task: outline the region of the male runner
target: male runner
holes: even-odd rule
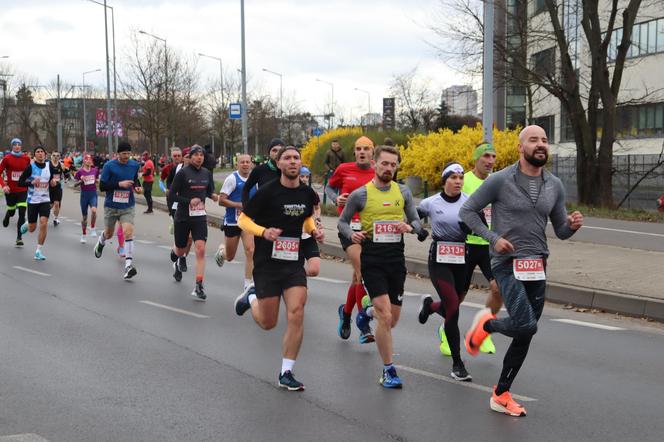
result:
[[[214,182],[212,174],[208,169],[202,167],[205,156],[204,150],[199,146],[191,148],[190,155],[190,164],[176,174],[169,193],[172,193],[172,197],[178,204],[175,214],[174,230],[175,254],[178,258],[184,257],[191,237],[195,247],[196,263],[195,287],[191,294],[198,300],[205,301],[206,297],[203,284],[205,265],[205,247],[207,239],[207,219],[205,205],[205,198],[211,198],[214,202],[218,201],[218,195],[214,193]],[[176,272],[181,271],[178,267],[178,260],[172,264]]]
[[[255,188],[259,188],[263,185],[279,178],[281,173],[277,166],[276,161],[277,155],[281,148],[285,146],[285,144],[281,139],[275,138],[270,141],[268,147],[269,155],[270,157],[266,163],[256,166],[251,172],[248,179],[246,181],[242,191],[242,203],[244,207],[250,198],[250,191]]]
[[[27,208],[27,187],[19,186],[18,182],[21,175],[30,163],[30,157],[26,154],[22,152],[22,143],[20,139],[14,138],[11,142],[11,152],[3,157],[2,162],[0,162],[0,185],[3,189],[5,196],[7,206],[7,210],[3,219],[3,226],[8,227],[10,218],[18,211],[16,247],[20,247],[24,244],[22,238],[21,228],[25,222],[25,216]],[[6,182],[3,178],[3,171],[6,175]]]
[[[93,162],[91,155],[85,155],[83,161],[83,165],[76,173],[74,178],[76,181],[75,186],[80,186],[80,204],[82,216],[81,227],[82,228],[81,243],[86,243],[88,208],[91,212],[90,232],[93,237],[97,236],[95,228],[97,211],[97,181],[99,176],[99,172],[97,168],[92,166]]]
[[[341,214],[351,192],[371,181],[375,177],[375,172],[371,165],[374,148],[374,142],[366,136],[362,136],[355,141],[354,150],[355,162],[342,163],[334,171],[325,190],[327,194],[337,207],[338,214]],[[351,332],[351,316],[355,303],[358,307],[358,311],[362,308],[361,301],[366,294],[361,278],[360,263],[360,257],[362,246],[354,243],[339,232],[339,237],[341,245],[351,262],[353,269],[352,281],[348,290],[346,303],[339,306],[338,310],[339,320],[337,332],[342,339],[349,339]],[[374,337],[369,325],[365,329],[360,331],[359,342],[363,344],[374,342]],[[354,231],[361,231],[361,225],[358,215],[354,214],[350,225]]]
[[[59,152],[54,151],[51,155],[51,167],[53,171],[53,177],[56,182],[56,186],[49,187],[49,191],[52,208],[54,217],[53,222],[54,227],[56,227],[60,224],[59,215],[61,207],[62,197],[63,196],[62,181],[64,178],[64,174]]]
[[[142,174],[144,196],[146,200],[147,206],[147,210],[143,213],[148,214],[153,213],[153,208],[152,189],[154,181],[155,168],[154,163],[151,158],[148,151],[144,151],[142,157],[144,162],[141,170]]]
[[[391,329],[396,326],[400,315],[406,274],[403,233],[416,232],[420,241],[424,241],[429,234],[421,225],[410,190],[406,186],[393,182],[392,178],[398,166],[398,151],[392,146],[378,146],[374,153],[375,176],[370,182],[351,193],[338,222],[339,232],[347,239],[356,244],[362,244],[361,258],[361,271],[362,279],[373,305],[359,312],[356,318],[356,323],[361,330],[367,327],[371,319],[376,318],[378,323],[375,332],[375,340],[384,365],[380,382],[385,388],[402,388],[402,383],[393,364],[392,340]],[[356,232],[351,228],[350,223],[355,213],[359,213],[362,229]]]
[[[240,239],[242,242],[245,256],[244,275],[244,291],[248,290],[253,284],[252,274],[253,268],[254,238],[250,232],[242,231],[237,224],[238,213],[242,208],[242,192],[253,166],[250,154],[237,155],[237,170],[228,176],[225,180],[220,191],[219,204],[226,208],[222,229],[224,233],[224,244],[220,245],[215,255],[215,261],[219,267],[223,266],[224,261],[232,261],[235,257]],[[256,190],[252,189],[248,195],[252,198]]]
[[[46,159],[46,152],[43,146],[36,146],[33,152],[34,156],[34,160],[23,172],[18,181],[19,186],[28,188],[27,203],[28,205],[27,210],[28,214],[27,219],[27,223],[21,227],[21,233],[24,234],[28,231],[31,233],[35,231],[37,226],[37,221],[39,221],[39,226],[38,245],[34,257],[35,260],[43,261],[47,258],[42,254],[42,250],[47,234],[48,223],[51,207],[51,202],[49,194],[49,188],[55,186],[58,180],[54,177],[55,173],[52,163]]]
[[[317,229],[312,217],[315,200],[315,191],[299,182],[301,162],[300,154],[294,146],[286,146],[279,151],[276,158],[281,175],[279,179],[263,185],[247,203],[238,220],[240,228],[253,234],[255,239],[254,268],[253,272],[255,288],[238,297],[235,302],[235,314],[242,315],[249,309],[255,321],[262,329],[269,330],[276,326],[279,315],[280,298],[283,297],[287,312],[287,326],[283,341],[283,356],[278,385],[291,391],[304,391],[304,385],[295,379],[292,372],[303,338],[304,307],[307,299],[307,281],[303,263],[303,255],[300,251],[300,237],[303,229],[319,241],[323,241],[323,233]]]
[[[478,311],[465,338],[466,349],[471,355],[476,356],[481,344],[489,333],[498,332],[510,337],[512,341],[506,353],[500,378],[490,400],[490,409],[514,416],[526,416],[526,410],[511,397],[509,390],[526,356],[544,306],[546,281],[546,262],[549,254],[545,230],[550,217],[557,238],[568,239],[583,225],[583,216],[577,211],[568,216],[565,207],[565,192],[561,181],[544,168],[548,159],[549,147],[545,130],[538,126],[532,125],[523,129],[519,136],[519,161],[513,165],[489,176],[484,183],[467,201],[460,210],[460,217],[472,231],[490,242],[493,273],[510,317],[498,319],[488,308]],[[483,223],[479,212],[490,204],[493,210],[492,231]]]
[[[104,165],[100,179],[100,190],[106,192],[104,206],[104,213],[105,229],[99,237],[94,249],[95,257],[100,258],[106,241],[113,237],[116,222],[120,221],[125,240],[125,268],[123,277],[126,281],[136,275],[137,271],[133,264],[134,240],[134,227],[135,205],[134,192],[140,194],[142,190],[138,179],[139,164],[130,158],[132,147],[127,141],[119,142],[117,159],[111,160]]]

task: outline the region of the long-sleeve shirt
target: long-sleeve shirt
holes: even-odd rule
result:
[[[256,187],[259,188],[267,183],[280,178],[281,173],[272,160],[270,159],[269,161],[254,168],[251,172],[242,190],[242,203],[245,208],[250,198],[250,191]]]
[[[561,239],[567,239],[576,232],[568,226],[564,187],[559,179],[546,170],[542,170],[540,190],[534,203],[528,190],[519,184],[519,162],[491,175],[485,181],[470,197],[463,205],[459,214],[462,221],[476,234],[490,242],[491,246],[492,266],[496,266],[516,257],[518,258],[536,256],[548,257],[549,253],[545,230],[550,217],[556,236]],[[514,253],[497,254],[494,249],[496,241],[501,237],[509,241],[514,247]],[[483,223],[479,212],[483,210],[488,204],[492,204],[492,217],[491,230]]]
[[[104,206],[119,209],[125,209],[135,206],[134,196],[132,187],[126,189],[119,186],[120,181],[130,180],[134,182],[133,187],[139,187],[138,174],[140,166],[136,161],[130,160],[126,163],[121,163],[117,160],[111,160],[105,164],[101,172],[99,190],[106,193]]]
[[[10,193],[18,193],[28,191],[27,187],[20,186],[18,182],[21,175],[30,163],[30,159],[28,155],[24,154],[17,156],[10,153],[5,155],[0,164],[0,187],[4,187],[6,184],[10,189]],[[3,173],[6,173],[7,177],[6,182],[3,178]]]

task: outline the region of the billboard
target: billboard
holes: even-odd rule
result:
[[[395,98],[383,98],[383,129],[395,129]]]
[[[95,127],[95,134],[99,137],[104,137],[108,136],[107,114],[107,110],[103,108],[96,108]],[[125,130],[123,122],[126,115],[121,110],[116,113],[112,112],[112,127],[111,136],[125,137]]]

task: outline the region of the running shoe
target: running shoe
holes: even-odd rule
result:
[[[10,221],[10,217],[8,212],[7,212],[4,217],[2,223],[4,228],[8,227]]]
[[[255,294],[255,288],[253,285],[249,285],[241,295],[236,298],[234,305],[236,314],[241,317],[245,312],[251,308],[251,305],[248,298],[250,294]]]
[[[130,266],[125,267],[125,272],[123,276],[123,279],[128,280],[135,276],[137,274],[137,270],[136,269],[133,265],[128,265]]]
[[[489,333],[484,330],[484,325],[488,320],[496,318],[494,316],[489,308],[484,308],[477,312],[469,329],[464,339],[466,348],[470,355],[475,356],[478,354],[480,346]]]
[[[490,354],[495,354],[496,350],[495,346],[492,340],[490,335],[488,335],[484,340],[481,345],[480,348],[480,352]]]
[[[28,224],[27,222],[22,225],[21,224],[20,231],[21,235],[25,235],[28,231]]]
[[[100,258],[102,255],[103,249],[105,245],[106,244],[101,244],[98,240],[94,248],[94,254],[96,258]]]
[[[467,382],[472,382],[472,377],[467,371],[463,362],[453,364],[453,369],[450,374],[452,378],[458,381]]]
[[[379,382],[384,388],[395,389],[401,389],[403,385],[401,380],[398,375],[395,368],[391,367],[390,369],[383,369],[383,372]]]
[[[278,381],[278,385],[280,388],[284,388],[290,391],[301,391],[305,390],[305,385],[295,379],[291,371],[289,370],[279,375]]]
[[[187,263],[185,255],[180,257],[178,257],[178,266],[181,272],[187,272]]]
[[[425,324],[432,312],[431,310],[431,306],[433,302],[431,295],[426,294],[421,297],[421,303],[418,314],[418,319],[421,324]]]
[[[180,282],[182,278],[182,273],[179,268],[176,261],[173,264],[174,271],[173,275],[174,279],[178,282]]]
[[[218,248],[214,256],[215,261],[218,267],[222,267],[224,263],[225,259],[224,257],[224,253],[222,248]]]
[[[171,249],[170,254],[170,258],[173,263],[175,263],[178,259],[178,258],[173,249]]]
[[[34,258],[35,260],[40,261],[46,260],[46,257],[42,254],[41,250],[37,250],[35,253]]]
[[[90,232],[90,236],[95,237],[97,237],[98,236],[96,231],[95,229],[91,229]]]
[[[80,239],[80,243],[85,244],[87,241],[85,235],[81,235]]]
[[[124,247],[118,246],[116,249],[117,254],[122,258],[125,258],[126,256]]]
[[[60,224],[60,220],[56,218],[55,219],[54,217],[53,222],[54,227],[56,227]]]
[[[438,327],[437,331],[439,342],[440,342],[439,349],[442,355],[447,356],[451,356],[451,350],[449,346],[449,343],[446,337],[446,336],[443,323]]]
[[[357,313],[356,320],[356,324],[359,329],[361,333],[359,337],[359,343],[364,344],[371,343],[375,341],[370,325],[371,318],[365,314],[365,309],[364,309]]]
[[[24,243],[22,239],[23,238],[18,238],[17,237],[15,246],[17,247],[21,247],[25,244]]]
[[[526,417],[526,412],[525,408],[516,402],[508,391],[503,392],[500,396],[496,395],[494,385],[492,396],[490,400],[490,406],[491,410],[517,417]]]
[[[341,304],[338,309],[339,320],[338,327],[338,334],[340,338],[346,340],[350,337],[351,333],[351,315],[345,313],[344,308],[344,304]]]
[[[205,294],[202,281],[197,281],[195,285],[194,289],[191,294],[198,301],[205,301],[206,299],[206,294]]]

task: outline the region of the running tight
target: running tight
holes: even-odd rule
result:
[[[429,273],[431,281],[441,299],[432,303],[431,309],[445,318],[444,325],[445,334],[449,344],[453,363],[457,363],[461,362],[460,351],[460,334],[458,325],[459,313],[459,306],[462,300],[463,292],[462,292],[465,281],[465,264],[446,264],[436,263],[435,259],[429,259]]]
[[[18,205],[15,209],[7,209],[7,213],[9,218],[13,217],[16,210],[18,210],[17,233],[17,238],[20,238],[22,236],[20,231],[21,227],[26,221],[26,213],[27,207],[22,205]]]

